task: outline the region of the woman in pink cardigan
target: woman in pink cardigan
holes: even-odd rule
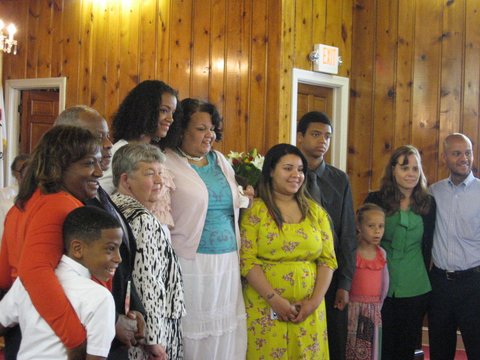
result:
[[[245,359],[246,351],[246,318],[241,286],[238,251],[240,246],[238,222],[239,209],[242,196],[239,192],[233,169],[222,154],[212,149],[213,142],[222,138],[219,129],[221,119],[214,105],[194,99],[186,99],[181,102],[183,117],[174,123],[164,140],[166,148],[166,167],[173,173],[176,189],[172,196],[172,213],[175,224],[171,232],[173,246],[180,260],[183,275],[187,314],[182,320],[184,336],[185,359]]]

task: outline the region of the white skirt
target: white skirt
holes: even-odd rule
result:
[[[246,323],[246,315],[242,292],[238,254],[234,252],[217,255],[209,254],[196,254],[195,260],[180,259],[184,284],[185,299],[187,315],[182,318],[182,324],[184,340],[184,355],[186,360],[215,360],[234,359],[245,360],[247,344]]]

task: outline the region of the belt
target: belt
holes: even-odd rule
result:
[[[456,271],[450,271],[441,269],[433,265],[432,271],[436,273],[437,274],[442,275],[448,280],[456,280],[468,277],[476,273],[480,273],[480,266],[474,267],[469,269]]]

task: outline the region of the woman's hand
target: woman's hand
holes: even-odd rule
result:
[[[273,310],[277,314],[278,320],[287,322],[292,320],[296,318],[298,313],[297,309],[290,302],[279,295],[275,293],[275,295],[269,302]]]
[[[253,199],[255,195],[255,191],[253,187],[250,185],[248,185],[244,190],[244,195],[248,197],[250,202],[251,205],[252,203]]]
[[[310,315],[316,310],[319,305],[311,299],[305,299],[301,301],[294,304],[294,306],[298,312],[297,316],[294,319],[290,320],[294,323],[300,323],[302,322]]]
[[[158,344],[155,344],[151,345],[146,345],[146,348],[149,354],[149,360],[168,360],[168,356],[165,349],[162,345]]]

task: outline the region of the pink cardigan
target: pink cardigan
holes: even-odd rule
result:
[[[173,173],[176,190],[172,193],[171,202],[172,214],[175,224],[171,232],[171,237],[173,246],[178,256],[188,259],[194,259],[201,237],[205,221],[208,205],[208,191],[204,182],[190,165],[187,159],[181,156],[171,149],[166,149],[166,167]],[[222,170],[230,186],[234,205],[235,229],[238,251],[240,248],[240,239],[238,222],[239,214],[240,198],[234,172],[231,166],[221,152],[215,151],[218,164]]]

